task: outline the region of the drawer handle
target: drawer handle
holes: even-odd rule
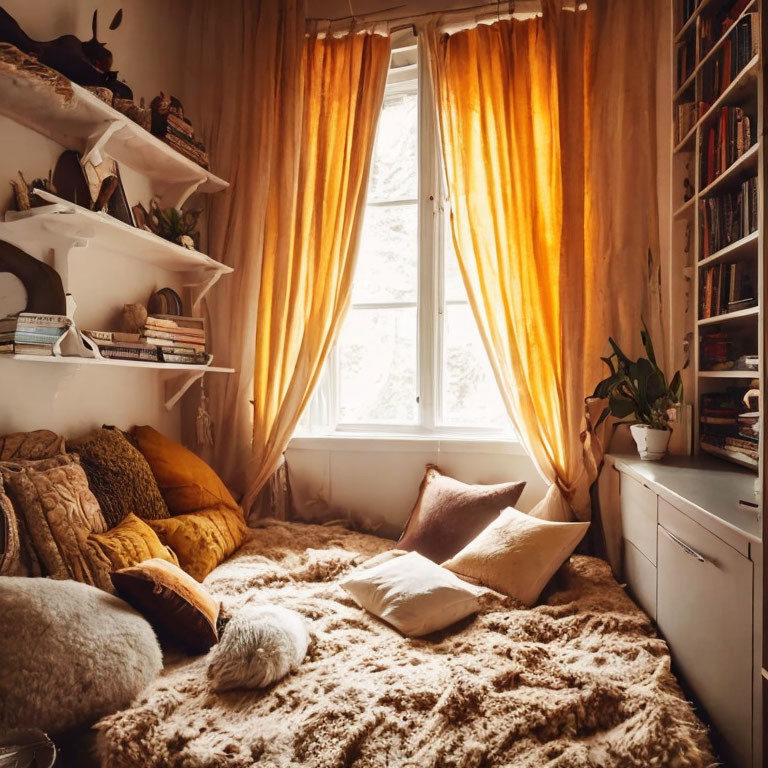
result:
[[[696,559],[701,563],[710,562],[707,558],[702,555],[683,541],[662,527],[661,528],[662,531],[685,552]]]

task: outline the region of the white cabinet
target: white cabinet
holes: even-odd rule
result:
[[[670,646],[676,669],[701,703],[725,746],[725,756],[736,766],[752,765],[752,599],[753,569],[751,561],[660,498],[659,502],[657,623],[660,631]]]
[[[713,742],[728,768],[758,768],[761,764],[762,705],[760,671],[754,649],[761,646],[761,617],[755,598],[756,586],[762,578],[758,521],[739,509],[738,499],[750,499],[754,488],[754,476],[710,459],[667,459],[663,463],[641,462],[635,457],[610,457],[620,476],[620,513],[624,577],[630,595],[653,620],[670,647],[674,670],[713,728]]]

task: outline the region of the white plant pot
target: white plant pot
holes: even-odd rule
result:
[[[636,443],[641,460],[660,460],[665,456],[670,438],[671,434],[671,430],[663,429],[656,429],[644,424],[635,424],[630,427],[631,433]]]

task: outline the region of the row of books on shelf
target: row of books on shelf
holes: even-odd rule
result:
[[[759,364],[759,358],[757,354],[739,354],[739,344],[735,343],[730,333],[723,330],[713,331],[700,335],[700,369],[707,371],[723,371],[736,370],[748,372],[758,370]],[[753,344],[756,345],[756,339],[753,339]]]
[[[751,127],[751,120],[741,107],[726,107],[720,109],[716,119],[708,129],[705,137],[701,155],[701,187],[706,186],[711,183],[739,158],[748,151],[752,145],[753,137]]]
[[[681,5],[681,26],[683,26],[693,14],[698,4],[698,0],[682,0]]]
[[[84,335],[104,358],[114,359],[201,365],[208,365],[209,359],[206,350],[206,335],[204,321],[199,318],[161,316],[148,317],[140,333],[127,333],[95,330],[83,331]],[[58,347],[65,334],[73,328],[72,321],[67,316],[23,312],[0,320],[0,354],[23,354],[41,356],[52,356],[58,354]]]
[[[732,459],[749,466],[757,467],[759,462],[759,410],[750,410],[751,406],[757,400],[750,400],[748,405],[745,400],[748,389],[741,387],[729,387],[725,392],[702,394],[700,414],[700,445],[706,451]],[[749,389],[756,389],[759,383],[755,380]]]
[[[53,314],[43,314],[22,312],[18,314],[0,319],[0,354],[53,355],[56,347],[64,335],[72,327],[72,322],[65,316]]]
[[[701,260],[758,230],[758,179],[754,177],[744,181],[738,190],[700,201],[700,220]]]
[[[207,364],[205,323],[199,318],[162,315],[148,317],[140,333],[122,333],[110,331],[89,330],[83,332],[95,343],[102,358],[202,365]]]
[[[758,52],[759,48],[759,19],[757,13],[750,13],[736,24],[718,51],[704,66],[702,95],[704,102],[713,102],[725,91]],[[702,55],[703,57],[721,35],[717,34],[716,38],[710,42],[710,38],[702,41]],[[702,22],[702,31],[706,25]]]
[[[700,320],[752,307],[757,305],[754,288],[755,283],[754,264],[744,261],[722,262],[704,270],[701,276],[700,295]]]

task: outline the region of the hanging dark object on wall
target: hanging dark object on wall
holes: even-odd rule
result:
[[[41,63],[61,73],[74,82],[82,86],[108,87],[117,98],[133,99],[133,93],[127,85],[117,79],[118,72],[112,70],[113,56],[104,43],[99,42],[97,36],[97,11],[93,13],[92,26],[93,35],[90,40],[83,42],[73,35],[64,35],[50,41],[36,41],[29,37],[9,13],[0,6],[0,42],[10,43],[23,52],[34,57]],[[115,31],[122,21],[122,9],[114,16],[109,28]]]
[[[9,273],[15,276],[23,285],[27,295],[27,302],[24,311],[41,314],[66,315],[66,299],[61,279],[58,273],[51,267],[11,244],[0,240],[0,273]],[[0,318],[7,314],[0,306]]]

